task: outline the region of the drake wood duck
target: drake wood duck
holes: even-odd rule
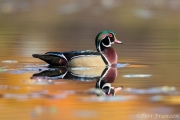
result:
[[[36,58],[38,58],[46,62],[51,65],[56,66],[62,66],[79,67],[83,67],[102,66],[110,66],[117,63],[117,55],[115,51],[111,46],[111,45],[115,43],[122,44],[122,42],[117,40],[115,34],[115,32],[111,30],[105,30],[101,32],[96,36],[95,41],[97,51],[87,50],[76,51],[64,52],[48,52],[44,54],[33,54],[32,56]]]

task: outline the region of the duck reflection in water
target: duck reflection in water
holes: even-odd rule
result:
[[[111,96],[115,96],[116,92],[122,89],[122,86],[116,88],[111,86],[111,82],[112,84],[117,76],[117,68],[113,67],[101,67],[83,68],[73,68],[63,67],[59,67],[57,68],[50,68],[47,70],[43,71],[39,73],[33,74],[34,75],[30,78],[33,79],[39,79],[39,78],[47,80],[46,79],[56,80],[59,79],[66,79],[73,80],[88,81],[97,80],[96,83],[95,87],[96,89],[100,89],[104,95]],[[98,97],[100,94],[97,93]]]

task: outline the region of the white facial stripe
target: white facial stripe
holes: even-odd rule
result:
[[[110,40],[110,38],[108,37],[109,42]]]
[[[112,43],[109,37],[108,37],[110,43],[110,45],[115,43],[113,41]]]
[[[108,39],[110,44],[109,45],[105,45],[102,41],[103,46],[108,47],[112,46],[111,45],[111,42],[109,36]]]
[[[102,42],[103,46],[108,47],[112,46],[110,45],[112,44],[107,45],[103,45],[105,44],[103,43]]]
[[[110,38],[108,36],[108,38],[110,45],[112,44]]]
[[[111,42],[110,38],[106,35],[101,39],[101,40],[98,45],[99,50],[101,51],[100,44],[104,38],[105,39],[107,36],[110,44],[108,45],[106,45],[103,43],[102,42],[103,46],[108,47],[112,46],[110,45],[115,43],[113,42]],[[114,33],[110,33],[113,34],[115,37]]]

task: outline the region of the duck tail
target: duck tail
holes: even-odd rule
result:
[[[50,55],[42,54],[44,55],[38,54],[34,54],[32,55],[34,58],[38,58],[42,60],[51,65],[60,66],[66,66],[67,62],[64,58],[60,57],[61,56]]]

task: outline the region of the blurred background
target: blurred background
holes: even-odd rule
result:
[[[13,54],[17,56],[19,54],[29,57],[33,53],[37,52],[42,53],[46,51],[56,50],[56,51],[80,49],[94,49],[94,41],[96,34],[105,29],[113,29],[117,34],[117,38],[121,40],[125,43],[121,50],[121,56],[129,57],[134,56],[138,57],[142,54],[147,55],[146,52],[153,49],[152,48],[142,51],[134,51],[135,47],[141,48],[148,47],[152,43],[158,43],[153,45],[155,46],[159,45],[164,46],[169,50],[164,52],[164,55],[169,55],[170,58],[175,57],[179,52],[174,49],[179,47],[179,41],[180,35],[179,31],[180,23],[179,21],[180,17],[179,13],[180,9],[180,2],[177,0],[158,0],[160,1],[152,0],[153,1],[145,0],[126,1],[122,0],[100,0],[96,1],[90,0],[86,1],[80,0],[73,1],[69,0],[63,1],[54,0],[50,1],[44,0],[0,0],[0,31],[2,47],[4,52],[1,53],[1,57],[5,55]],[[14,51],[13,48],[9,51],[9,45],[13,45],[15,44],[20,45],[19,50]],[[153,54],[158,54],[158,52],[154,49]],[[50,47],[47,46],[54,46]]]
[[[180,22],[180,0],[86,0],[0,0],[0,49],[1,53],[0,58],[1,62],[0,65],[0,119],[4,120],[19,119],[25,120],[38,119],[48,120],[51,119],[58,120],[75,119],[79,120],[84,119],[128,119],[132,120],[141,119],[149,120],[154,118],[150,117],[144,118],[142,114],[155,116],[155,114],[168,115],[179,115],[179,118],[166,118],[162,120],[176,120],[180,119],[180,113],[178,105],[180,104],[179,82],[180,76]],[[24,71],[24,68],[30,68],[45,64],[45,63],[30,56],[35,53],[44,53],[50,51],[92,50],[95,50],[95,38],[98,33],[106,29],[114,30],[116,33],[116,37],[124,43],[123,45],[113,45],[119,57],[118,63],[126,63],[130,66],[118,69],[118,76],[116,80],[113,84],[115,86],[124,86],[122,92],[118,92],[117,97],[110,101],[105,98],[99,98],[94,95],[71,94],[64,98],[52,99],[42,96],[35,98],[28,97],[30,93],[42,94],[55,95],[61,95],[62,90],[70,92],[85,91],[94,87],[95,81],[87,82],[59,80],[65,82],[62,84],[52,84],[48,83],[34,84],[30,78],[34,72]],[[93,101],[82,101],[84,97]],[[135,98],[129,100],[129,96]],[[150,93],[148,90],[152,90]],[[171,95],[169,92],[173,92]]]

